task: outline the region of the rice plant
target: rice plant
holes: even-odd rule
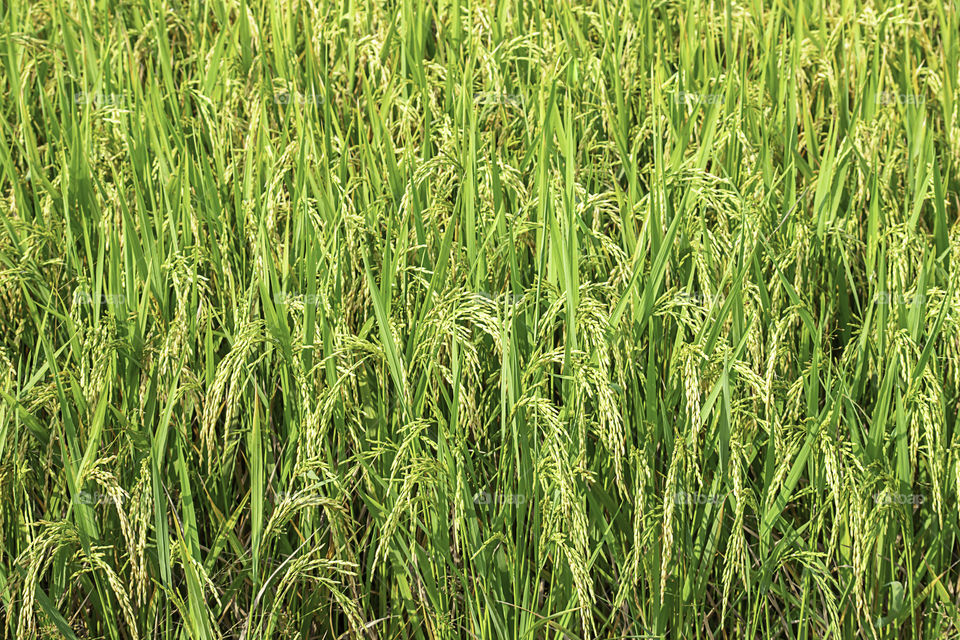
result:
[[[4,639],[114,640],[780,638],[960,638],[960,5],[955,1],[497,1],[10,0],[0,6],[0,622]]]

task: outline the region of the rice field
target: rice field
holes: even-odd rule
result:
[[[960,7],[956,0],[643,0],[637,1],[335,0],[8,0],[0,15],[0,638],[20,640],[529,639],[960,638]]]

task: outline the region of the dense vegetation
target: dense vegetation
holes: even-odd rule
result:
[[[960,92],[960,10],[955,0],[904,2],[851,0],[556,2],[285,0],[9,0],[0,7],[0,617],[4,638],[176,639],[405,638],[960,638]]]

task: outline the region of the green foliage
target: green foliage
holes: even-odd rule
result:
[[[11,0],[0,7],[0,614],[3,638],[267,640],[297,638],[960,638],[960,225],[960,9],[955,1],[672,2],[438,2]]]

